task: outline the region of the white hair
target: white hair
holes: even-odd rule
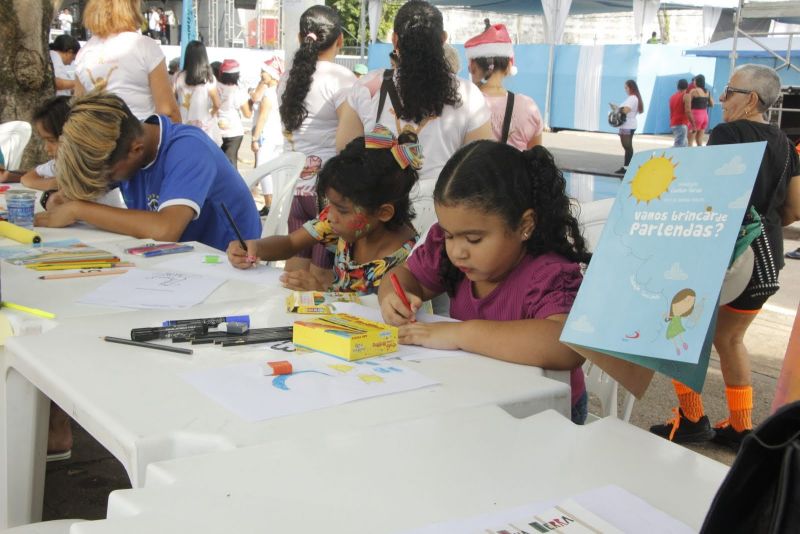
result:
[[[779,95],[781,88],[781,81],[775,70],[767,66],[755,64],[745,64],[735,69],[735,74],[739,74],[744,77],[748,84],[747,88],[757,93],[760,99],[758,105],[759,111],[764,112],[775,103]]]

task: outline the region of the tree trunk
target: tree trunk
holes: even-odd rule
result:
[[[34,111],[44,100],[54,95],[54,77],[48,50],[48,40],[50,24],[53,17],[53,0],[0,0],[0,73],[0,122],[19,120],[30,122]],[[33,136],[24,153],[21,168],[27,169],[48,159],[37,136]]]

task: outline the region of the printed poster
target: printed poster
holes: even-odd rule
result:
[[[675,377],[700,392],[705,378],[719,294],[741,223],[744,216],[766,143],[744,144],[658,150],[636,154],[625,176],[560,339],[596,362],[638,397],[642,394],[652,376],[603,356],[607,355]]]

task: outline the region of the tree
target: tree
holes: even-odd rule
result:
[[[54,10],[53,0],[0,0],[0,88],[0,123],[18,119],[30,122],[34,110],[46,99],[54,95],[54,79],[48,51],[48,41],[49,29]],[[25,151],[21,168],[29,168],[46,159],[41,142],[34,138]]]
[[[361,0],[326,0],[325,4],[337,10],[342,18],[343,23],[345,46],[359,46],[359,28],[360,20]],[[383,2],[383,9],[378,34],[380,38],[391,32],[395,16],[403,2],[395,1],[391,2]],[[369,16],[365,16],[365,35],[368,40],[369,34]]]

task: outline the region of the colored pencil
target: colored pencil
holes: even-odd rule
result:
[[[104,336],[102,339],[107,342],[129,345],[138,347],[147,348],[182,354],[192,355],[194,350],[166,345],[137,341],[109,336]]]
[[[73,273],[68,273],[58,274],[39,276],[38,278],[42,280],[53,280],[64,279],[79,278],[99,276],[123,274],[129,270],[126,269],[109,269],[105,270],[98,270],[84,271]]]
[[[11,302],[7,301],[0,302],[0,307],[4,307],[15,310],[30,314],[36,316],[48,319],[55,319],[55,314],[42,310],[30,307],[25,306]]]

